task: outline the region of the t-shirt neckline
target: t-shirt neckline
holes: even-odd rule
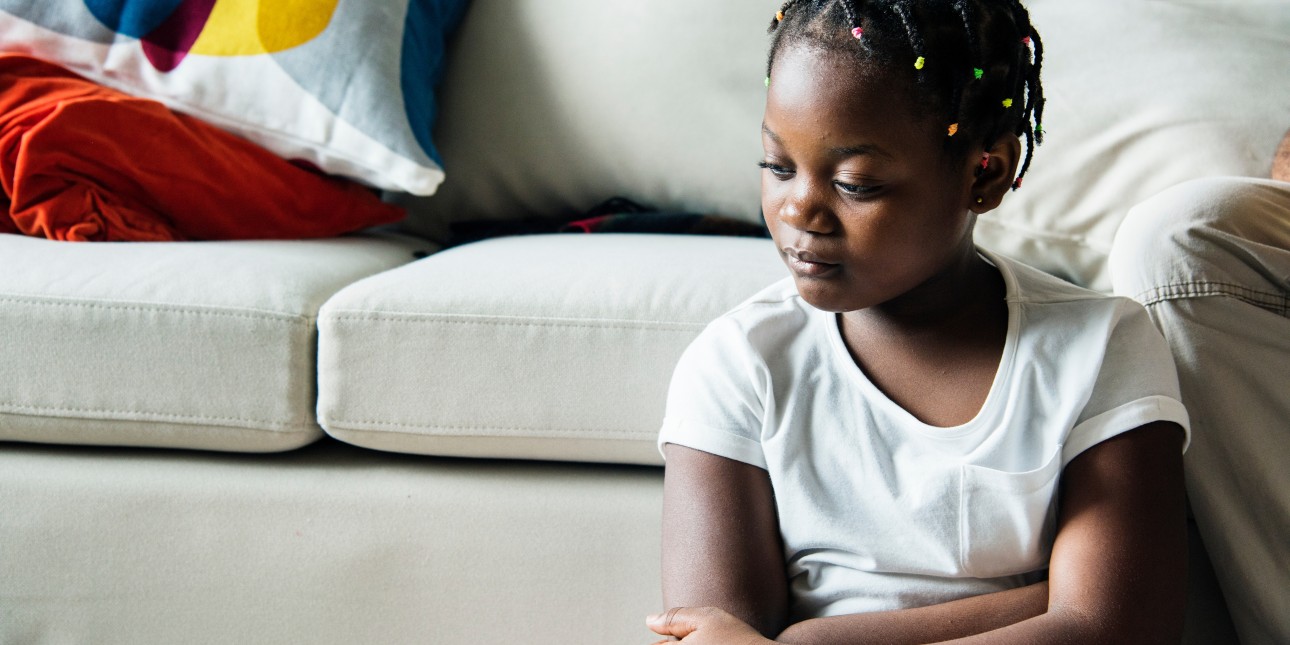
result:
[[[825,329],[836,360],[842,362],[842,368],[866,393],[866,398],[886,408],[887,412],[903,420],[905,426],[933,439],[956,439],[973,433],[983,427],[988,427],[1005,404],[1006,392],[1012,376],[1014,359],[1020,330],[1019,291],[1016,277],[1010,266],[998,256],[978,247],[978,254],[1000,272],[1005,284],[1005,303],[1007,307],[1007,325],[1004,348],[986,399],[974,417],[961,425],[944,427],[927,424],[891,399],[871,381],[851,356],[841,335],[839,314],[816,309],[817,314],[826,318]]]

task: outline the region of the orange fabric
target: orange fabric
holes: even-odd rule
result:
[[[28,56],[0,54],[0,189],[0,231],[74,241],[149,241],[328,237],[401,219],[404,210],[381,202],[372,192],[350,181],[322,175],[290,163],[245,140],[169,109],[158,102],[131,97],[92,83],[60,67]]]

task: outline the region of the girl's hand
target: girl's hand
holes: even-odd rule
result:
[[[650,615],[647,619],[647,625],[653,631],[661,635],[679,638],[684,643],[695,645],[768,645],[776,642],[765,638],[752,627],[723,610],[714,607],[692,608],[676,607],[663,614]],[[665,640],[658,643],[670,642]]]

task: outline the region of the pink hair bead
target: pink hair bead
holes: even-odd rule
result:
[[[852,36],[857,39],[861,39],[863,35],[863,29],[860,27],[854,27],[851,31]]]

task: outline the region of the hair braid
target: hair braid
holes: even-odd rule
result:
[[[1038,144],[1043,144],[1043,112],[1045,104],[1045,98],[1040,80],[1043,61],[1043,44],[1039,34],[1032,30],[1030,35],[1034,49],[1034,55],[1029,82],[1030,86],[1029,91],[1034,94],[1033,109],[1033,115],[1036,140]]]
[[[965,118],[964,107],[964,96],[967,86],[979,79],[985,73],[981,67],[981,56],[974,28],[975,22],[975,17],[971,4],[968,0],[954,0],[952,5],[962,23],[969,54],[967,58],[970,63],[971,68],[970,72],[955,77],[950,119],[956,124]]]
[[[1017,132],[1017,136],[1025,136],[1027,145],[1025,157],[1013,185],[1014,190],[1019,188],[1030,166],[1036,145],[1042,142],[1042,127],[1041,122],[1044,98],[1039,78],[1042,65],[1042,42],[1031,25],[1028,12],[1018,0],[1009,0],[1008,5],[1018,31],[1021,35],[1021,55],[1018,67],[1025,67],[1024,87],[1025,93],[1025,102]]]
[[[858,16],[859,11],[856,5],[859,0],[840,0],[839,3],[846,17],[848,32],[852,29],[857,28],[861,26]]]
[[[776,30],[785,15],[787,17],[788,11],[803,0],[786,0],[781,6],[776,15],[773,17],[767,32],[772,32]]]
[[[925,50],[925,44],[922,36],[914,20],[912,4],[913,0],[898,0],[891,4],[892,11],[901,22],[907,35],[909,45],[919,60],[924,60]],[[922,65],[915,62],[915,67],[921,71]]]

